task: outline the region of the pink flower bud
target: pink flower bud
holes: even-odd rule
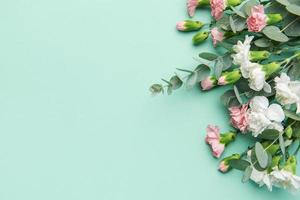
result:
[[[219,165],[219,171],[223,173],[227,172],[229,168],[229,165],[224,162],[226,161],[221,161]]]
[[[205,90],[209,90],[216,86],[216,79],[214,77],[210,76],[206,78],[207,79],[202,80],[200,84],[202,89],[202,90],[207,91]]]
[[[251,11],[251,15],[247,18],[247,22],[248,30],[251,32],[260,32],[267,24],[267,16],[265,14],[264,10],[264,6],[262,5],[258,5],[253,7],[252,7]]]

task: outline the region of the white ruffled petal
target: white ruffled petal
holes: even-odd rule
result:
[[[267,110],[266,112],[266,116],[271,120],[275,121],[276,122],[282,122],[285,118],[285,116],[283,110],[281,106],[277,104],[271,104]]]

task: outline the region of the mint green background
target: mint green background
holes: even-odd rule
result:
[[[153,0],[149,1],[133,0],[122,1],[106,0],[2,0],[0,4],[0,135],[0,200],[157,200],[228,199],[236,200],[269,199],[280,199],[291,200],[300,198],[279,190],[270,193],[265,189],[259,189],[254,183],[241,184],[241,173],[237,171],[224,175],[216,171],[218,162],[213,158],[204,142],[205,128],[208,123],[219,124],[223,131],[227,130],[228,119],[226,113],[218,99],[223,89],[218,89],[206,94],[199,92],[198,87],[191,91],[181,90],[169,97],[163,96],[151,98],[147,90],[149,85],[160,78],[171,76],[175,67],[192,68],[197,63],[192,59],[198,52],[211,49],[211,42],[196,48],[191,45],[192,34],[180,34],[174,28],[176,21],[186,18],[185,0]],[[235,143],[226,149],[226,155],[246,147],[248,138],[239,137]],[[199,11],[196,17],[208,22],[207,12]]]

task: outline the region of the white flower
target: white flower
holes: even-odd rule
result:
[[[297,113],[299,113],[300,111],[300,82],[298,81],[291,81],[289,76],[285,73],[283,73],[279,76],[281,77],[277,77],[274,79],[276,84],[275,88],[276,90],[276,97],[279,103],[283,105],[290,105],[296,103],[297,105]]]
[[[271,180],[274,186],[279,187],[286,189],[287,189],[292,192],[296,192],[299,188],[300,190],[300,177],[295,175],[290,172],[283,169],[279,170],[278,168],[274,168],[272,172],[271,173]]]
[[[265,130],[268,129],[275,129],[281,132],[283,131],[283,127],[281,124],[285,117],[284,113],[281,106],[277,104],[273,104],[269,105],[269,102],[267,98],[263,96],[255,96],[250,102],[250,112],[248,118],[248,130],[252,132],[253,136],[256,137]]]
[[[249,79],[249,84],[250,88],[256,91],[261,91],[263,88],[265,92],[269,93],[271,92],[271,88],[270,86],[265,80],[266,73],[262,70],[262,66],[259,64],[250,62],[250,55],[251,41],[253,40],[253,36],[250,36],[250,38],[247,34],[244,42],[238,41],[236,45],[233,46],[233,50],[237,53],[232,55],[233,59],[233,63],[240,66],[240,70],[243,77],[247,79]]]
[[[263,88],[265,92],[270,93],[271,91],[271,87],[265,80],[266,73],[262,70],[262,66],[256,63],[250,63],[249,66],[249,84],[250,88],[256,91],[261,91]]]
[[[250,179],[255,182],[261,187],[264,185],[266,185],[270,192],[271,190],[272,192],[272,181],[270,175],[271,174],[268,174],[267,170],[261,171],[256,170],[253,166],[252,171],[250,178]]]
[[[243,77],[245,78],[249,78],[249,76],[250,52],[251,45],[250,44],[254,37],[246,35],[246,37],[243,44],[241,41],[238,41],[236,45],[233,46],[233,50],[237,53],[233,55],[232,54],[233,59],[233,63],[240,66],[240,69]]]

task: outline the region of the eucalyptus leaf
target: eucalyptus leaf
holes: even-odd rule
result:
[[[231,16],[230,15],[229,19],[231,30],[234,32],[232,33],[236,33],[237,32],[236,28],[233,17]]]
[[[212,53],[206,52],[202,52],[204,53],[200,53],[199,56],[201,58],[211,61],[216,60],[218,57],[218,55]]]
[[[293,62],[292,62],[291,66],[292,65],[289,69],[287,75],[288,73],[288,75],[291,79],[291,80],[295,81],[293,80],[299,80],[300,78],[300,63],[298,60]]]
[[[229,90],[225,92],[220,98],[221,101],[225,107],[228,107],[239,106],[240,104],[236,97],[234,90]]]
[[[239,16],[243,18],[246,18],[246,14],[242,11],[241,11],[235,7],[231,6],[231,8],[233,11],[235,13]]]
[[[268,164],[268,155],[266,151],[264,149],[262,145],[258,142],[256,142],[255,147],[255,155],[256,153],[257,160],[259,164],[262,168],[266,168]]]
[[[247,183],[245,182],[249,181],[250,178],[253,170],[252,166],[248,166],[245,170],[242,180],[243,183]]]
[[[210,69],[207,65],[201,64],[196,68],[195,72],[197,73],[197,82],[199,82],[207,78],[210,74]]]
[[[243,101],[241,97],[240,98],[240,94],[237,87],[235,85],[233,86],[236,97],[240,104],[243,104]]]
[[[181,87],[183,83],[183,81],[176,75],[172,77],[171,78],[169,82],[171,83],[171,89],[174,90],[175,90]]]
[[[261,38],[256,40],[255,39],[254,44],[258,47],[260,47],[265,48],[271,46],[272,43],[271,43],[269,39],[263,38]]]
[[[160,84],[153,84],[149,89],[153,96],[154,95],[159,94],[159,93],[163,93],[163,86]]]
[[[228,162],[230,167],[231,167],[238,170],[245,171],[245,170],[249,165],[250,167],[250,163],[248,161],[240,159],[234,159],[232,160],[231,160]]]
[[[224,65],[222,57],[218,57],[218,58],[215,62],[214,69],[214,73],[217,79],[220,77],[224,67]]]
[[[300,116],[295,113],[292,112],[288,110],[284,110],[284,112],[285,116],[292,119],[296,121],[300,121]]]
[[[191,89],[197,82],[197,76],[198,76],[197,72],[192,72],[188,77],[186,81],[186,87],[187,89]]]
[[[280,134],[278,130],[272,129],[268,129],[264,130],[261,134],[260,133],[258,137],[262,139],[269,140],[274,140],[278,138]]]
[[[284,139],[282,134],[280,134],[279,137],[279,143],[281,151],[283,155],[284,158],[285,156],[285,144]]]
[[[287,0],[277,0],[275,1],[285,6],[289,5],[291,3]]]
[[[286,42],[290,39],[284,34],[283,34],[279,28],[275,26],[268,26],[264,28],[262,32],[269,38],[272,40],[280,42]]]
[[[292,37],[296,37],[300,36],[300,18],[297,16],[290,14],[286,16],[283,21],[283,25],[285,28],[284,33],[288,36]]]
[[[287,11],[295,15],[300,16],[300,6],[293,4],[288,4],[286,7]]]

